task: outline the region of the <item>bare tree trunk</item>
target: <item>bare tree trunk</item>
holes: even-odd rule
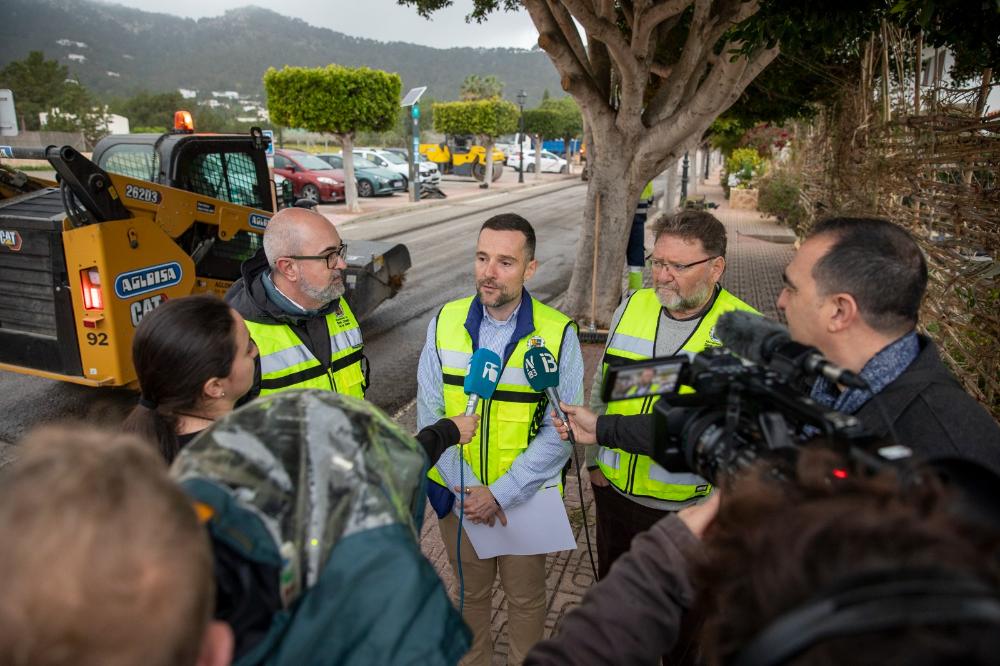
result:
[[[597,264],[603,271],[597,278],[594,319],[597,328],[606,328],[621,297],[622,282],[620,273],[625,261],[625,254],[634,208],[644,185],[630,175],[631,153],[623,146],[621,151],[606,150],[592,153],[588,144],[588,160],[592,160],[584,218],[573,273],[564,304],[564,312],[583,323],[591,322],[591,284],[593,269],[596,195],[600,192],[600,240],[597,252]]]
[[[541,134],[535,135],[534,160],[534,174],[533,179],[538,181],[541,177],[541,156],[543,141]]]
[[[484,147],[486,152],[485,158],[486,158],[485,170],[482,187],[484,189],[488,189],[492,186],[493,166],[493,153],[495,142],[495,137],[483,135],[479,140]]]
[[[919,117],[920,113],[921,100],[920,98],[921,92],[922,60],[923,38],[922,31],[918,31],[915,50],[915,74],[914,97],[914,115]]]
[[[344,168],[344,181],[346,205],[347,211],[353,213],[360,213],[361,209],[358,200],[357,187],[353,162],[353,133],[336,134],[342,146],[342,153]]]
[[[991,84],[993,76],[993,72],[991,66],[983,69],[981,85],[976,105],[975,117],[978,119],[982,118],[991,88]]]
[[[982,83],[977,98],[975,109],[975,118],[978,120],[982,118],[991,87],[992,76],[992,68],[988,67],[982,71]],[[972,169],[967,169],[963,171],[963,182],[966,187],[971,187],[974,173]]]
[[[666,182],[664,195],[662,199],[663,204],[662,209],[669,214],[674,211],[677,205],[678,201],[677,193],[678,189],[677,166],[677,162],[673,161],[667,166],[666,173]]]
[[[881,28],[882,55],[881,60],[881,75],[882,117],[883,123],[887,123],[891,121],[890,89],[889,82],[888,30],[885,21],[883,18]]]

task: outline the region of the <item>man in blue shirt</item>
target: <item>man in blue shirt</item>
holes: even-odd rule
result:
[[[583,363],[575,326],[569,318],[530,296],[523,285],[537,270],[534,229],[519,215],[501,214],[486,221],[480,232],[475,255],[476,296],[449,302],[430,323],[418,370],[418,428],[426,427],[448,413],[459,413],[466,403],[461,384],[471,355],[477,348],[489,348],[503,360],[499,383],[491,400],[480,401],[481,429],[466,446],[447,448],[431,473],[428,494],[440,520],[439,525],[453,569],[457,571],[456,545],[458,540],[457,495],[464,492],[465,520],[503,529],[507,521],[504,511],[531,498],[541,488],[559,484],[571,450],[553,427],[545,395],[532,391],[523,371],[524,353],[534,346],[546,346],[558,359],[560,374],[559,395],[582,400]],[[464,663],[492,665],[491,616],[492,587],[498,571],[508,603],[509,663],[520,663],[529,648],[543,636],[546,607],[545,584],[545,554],[479,559],[468,537],[462,533],[461,558],[465,589],[464,616],[474,633],[473,646]],[[460,485],[460,467],[464,465],[464,486]]]

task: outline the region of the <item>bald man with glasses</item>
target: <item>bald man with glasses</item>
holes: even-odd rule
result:
[[[242,265],[242,278],[233,284],[226,296],[227,302],[242,315],[260,351],[258,377],[248,396],[253,397],[291,389],[326,389],[363,399],[368,383],[368,366],[359,325],[343,295],[346,246],[332,223],[322,215],[305,208],[285,208],[272,217],[263,235],[263,249]]]
[[[714,335],[714,326],[720,315],[731,310],[756,311],[719,285],[726,266],[726,230],[720,221],[707,212],[685,211],[656,222],[654,250],[647,259],[652,265],[653,287],[635,291],[624,300],[614,315],[601,367],[595,376],[590,405],[596,413],[628,415],[650,413],[658,395],[644,395],[608,404],[601,402],[601,387],[609,365],[686,352],[696,353],[720,344]],[[706,479],[687,473],[673,473],[646,457],[599,445],[588,448],[588,465],[597,508],[598,575],[603,578],[616,558],[628,550],[632,539],[669,513],[698,502],[712,491]]]

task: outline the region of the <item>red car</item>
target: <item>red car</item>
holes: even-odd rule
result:
[[[284,177],[290,183],[295,198],[312,200],[318,202],[336,202],[345,200],[344,172],[340,169],[332,169],[328,163],[312,154],[299,151],[276,149],[274,157],[274,172]]]

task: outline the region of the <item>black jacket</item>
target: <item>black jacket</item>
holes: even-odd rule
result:
[[[886,421],[887,416],[899,443],[912,449],[917,457],[927,459],[958,456],[971,459],[1000,473],[1000,428],[987,411],[963,389],[941,360],[933,341],[924,336],[918,336],[921,350],[914,362],[895,380],[864,405],[856,414],[869,431],[890,441],[893,435]]]
[[[244,262],[241,268],[242,277],[231,286],[225,297],[226,302],[247,320],[257,323],[272,325],[284,325],[290,328],[326,370],[330,367],[332,350],[329,333],[325,318],[328,314],[341,312],[340,298],[333,301],[313,316],[299,316],[286,313],[269,299],[261,281],[269,268],[263,248],[251,258]],[[251,399],[259,394],[259,364],[254,385],[242,402]],[[363,364],[367,384],[367,360]]]
[[[460,439],[460,432],[454,422],[447,418],[442,418],[437,422],[422,429],[415,436],[418,441],[427,454],[430,461],[430,466],[434,466],[442,454],[448,447],[458,444]]]
[[[681,630],[683,613],[693,605],[695,592],[689,577],[689,565],[702,557],[701,544],[675,514],[670,514],[634,539],[629,551],[616,561],[609,574],[586,592],[582,604],[564,616],[556,633],[549,639],[537,643],[526,656],[525,665],[656,664],[675,646]]]

